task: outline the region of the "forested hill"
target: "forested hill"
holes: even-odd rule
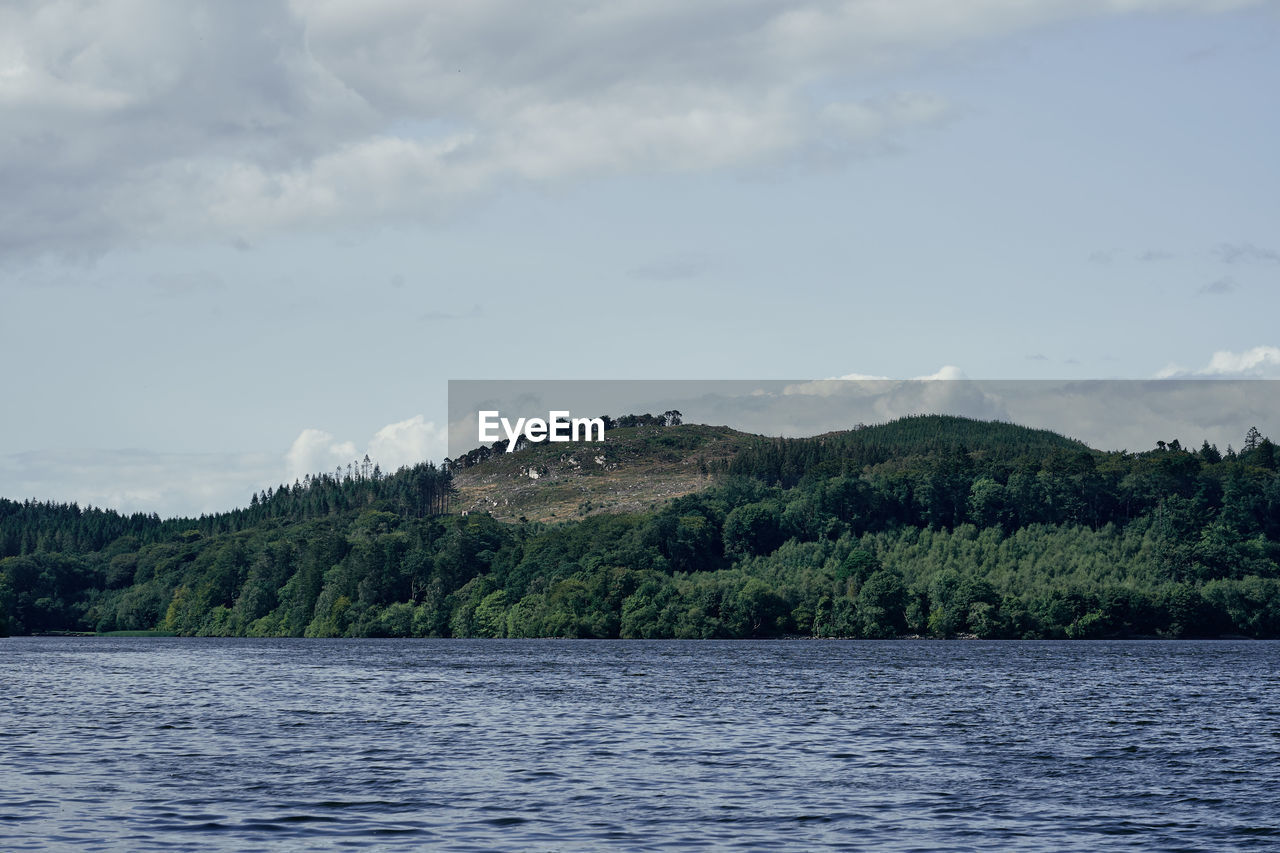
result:
[[[110,509],[82,508],[74,503],[18,501],[0,497],[0,558],[40,552],[85,553],[98,551],[127,537],[129,541],[144,544],[197,534],[204,536],[235,532],[276,522],[294,522],[309,518],[325,517],[373,505],[415,519],[448,511],[453,492],[450,472],[425,462],[386,476],[367,458],[331,473],[309,475],[290,486],[269,487],[251,496],[248,507],[195,518],[180,517],[164,520],[154,514],[122,514]]]
[[[1160,441],[1144,453],[1103,453],[1056,434],[1004,424],[929,416],[806,439],[755,438],[723,428],[642,421],[612,433],[600,464],[538,446],[457,468],[422,465],[386,476],[367,464],[263,491],[245,509],[194,519],[169,519],[33,502],[0,501],[0,627],[12,632],[151,630],[220,636],[705,637],[962,635],[983,637],[1280,636],[1280,488],[1274,444],[1252,429],[1239,452]],[[521,486],[525,507],[536,507],[539,491],[557,506],[569,506],[578,478],[618,495],[618,482],[651,484],[639,498],[603,509],[583,501],[552,523],[499,519],[460,503],[453,484],[466,475],[493,501]]]
[[[981,463],[1006,462],[1023,457],[1041,458],[1054,453],[1093,453],[1085,444],[1048,430],[1023,427],[1009,423],[940,415],[919,415],[902,418],[885,424],[825,434],[810,438],[759,440],[736,457],[728,469],[731,473],[751,475],[788,486],[793,485],[806,475],[827,476],[841,475],[889,462],[910,464],[926,458],[950,455],[968,457]]]
[[[881,424],[869,426],[860,425],[850,430],[827,433],[813,438],[794,439],[795,444],[831,443],[838,447],[857,448],[894,457],[929,455],[952,450],[958,447],[1007,459],[1030,453],[1044,453],[1059,450],[1090,450],[1085,443],[1050,430],[1026,427],[1003,421],[987,421],[954,415],[911,415]]]

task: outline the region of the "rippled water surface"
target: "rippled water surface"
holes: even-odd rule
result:
[[[1280,643],[818,642],[369,641],[16,638],[0,642],[0,850],[291,850],[296,849],[581,850],[1222,850],[1280,848]]]

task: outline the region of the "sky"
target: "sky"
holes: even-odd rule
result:
[[[818,379],[847,376],[1053,379],[1280,378],[1280,168],[1280,3],[1264,0],[750,0],[566,2],[343,0],[16,2],[0,6],[0,497],[66,501],[173,516],[244,506],[253,491],[368,454],[386,468],[444,456],[449,379]]]

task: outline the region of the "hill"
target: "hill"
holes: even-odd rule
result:
[[[604,446],[588,445],[565,451],[562,445],[532,444],[514,453],[499,452],[453,472],[459,510],[488,512],[501,520],[556,521],[594,514],[649,510],[669,499],[701,490],[725,473],[749,476],[790,487],[806,476],[829,476],[883,466],[909,468],[941,454],[962,452],[978,462],[989,463],[1056,452],[1093,453],[1085,444],[1050,431],[953,416],[924,415],[904,418],[884,424],[828,433],[810,438],[768,438],[718,426],[688,424],[610,429]]]
[[[465,464],[419,465],[386,475],[367,463],[254,494],[248,508],[192,519],[167,519],[55,504],[0,500],[0,633],[161,630],[183,635],[256,636],[650,637],[891,636],[909,635],[1002,637],[1219,636],[1280,637],[1280,483],[1274,445],[1252,429],[1240,453],[1162,443],[1146,453],[1102,453],[1051,432],[957,418],[923,417],[808,438],[774,439],[700,425],[658,426],[651,417],[624,419],[601,451],[533,446],[510,453],[474,453]]]
[[[547,443],[528,445],[513,453],[499,452],[474,465],[454,470],[455,507],[462,512],[488,512],[501,520],[554,521],[601,513],[635,512],[650,509],[666,500],[709,487],[716,472],[723,472],[731,460],[759,438],[722,426],[684,424],[671,426],[641,426],[609,430],[604,444],[575,445],[569,450]]]
[[[979,465],[989,465],[1023,458],[1095,453],[1083,443],[1048,430],[1024,427],[1009,423],[943,415],[913,415],[879,425],[867,426],[805,438],[757,440],[735,457],[728,471],[758,477],[790,487],[806,476],[836,476],[889,464],[895,468],[914,467],[927,459],[942,456],[962,456]]]

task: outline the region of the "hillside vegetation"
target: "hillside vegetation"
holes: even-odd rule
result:
[[[665,500],[701,490],[711,483],[714,472],[724,473],[730,460],[759,438],[727,428],[694,424],[671,426],[647,425],[609,429],[605,443],[570,445],[544,443],[528,445],[513,453],[495,452],[478,463],[454,468],[455,506],[461,512],[484,511],[501,520],[548,521],[568,519],[592,514],[646,511]]]
[[[0,626],[12,632],[143,630],[219,636],[684,637],[885,637],[916,635],[945,637],[1280,636],[1280,480],[1273,442],[1251,430],[1240,452],[1161,441],[1145,453],[1103,453],[1052,432],[958,418],[923,416],[811,438],[769,439],[714,426],[644,424],[611,430],[603,448],[539,446],[473,455],[466,464],[423,465],[386,475],[366,463],[255,495],[248,508],[202,518],[165,520],[55,504],[0,500]]]

